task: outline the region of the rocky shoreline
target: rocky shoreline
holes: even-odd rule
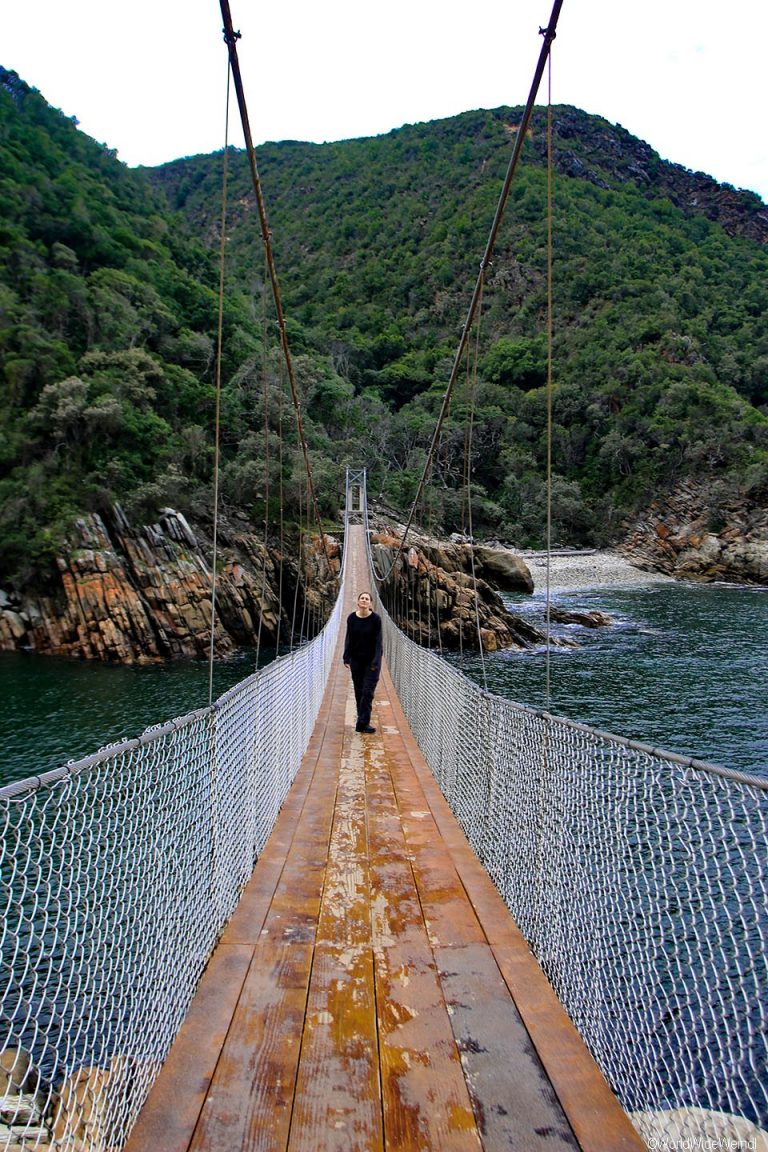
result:
[[[508,591],[541,596],[548,583],[551,591],[641,585],[672,580],[768,585],[768,511],[754,503],[720,507],[717,516],[691,484],[681,484],[676,491],[653,503],[627,531],[623,544],[615,549],[583,550],[523,551],[500,545],[470,544],[463,536],[437,540],[414,532],[403,555],[398,554],[403,527],[388,516],[374,517],[372,539],[385,567],[398,555],[395,579],[406,632],[421,643],[439,642],[447,648],[477,645],[479,635],[485,650],[536,645],[531,624],[507,610],[499,594]],[[56,570],[48,590],[16,594],[0,589],[0,650],[20,650],[125,664],[208,657],[212,610],[211,548],[204,531],[173,509],[164,508],[156,524],[133,527],[117,505],[107,518],[95,514],[79,519],[56,558]],[[323,623],[335,598],[342,549],[341,536],[303,538],[301,559],[295,559],[296,544],[280,548],[257,537],[243,517],[220,527],[214,652],[221,657],[260,641],[270,645],[288,638],[297,619],[315,621],[300,632],[308,637]]]
[[[768,581],[768,499],[765,492],[755,494],[750,498],[724,498],[712,488],[708,490],[684,480],[672,491],[656,499],[634,523],[625,525],[626,533],[621,550],[631,561],[649,570],[664,573],[679,579],[702,582],[724,582],[767,586]]]
[[[622,586],[629,587],[662,582],[675,582],[672,577],[661,573],[639,568],[618,551],[610,550],[588,550],[581,552],[560,552],[551,554],[549,560],[549,586],[551,591],[560,592],[579,589]],[[543,552],[527,552],[519,554],[531,570],[536,594],[544,592],[547,584],[547,554]]]

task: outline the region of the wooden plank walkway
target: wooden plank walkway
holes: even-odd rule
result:
[[[126,1152],[368,1152],[423,1149],[546,1152],[576,1147],[586,1152],[642,1152],[641,1142],[564,1013],[490,880],[469,847],[415,744],[385,668],[374,708],[375,736],[354,733],[354,698],[339,652],[315,731],[301,768],[247,889],[206,970],[192,1007],[127,1145]],[[357,581],[348,581],[351,609]],[[354,572],[362,571],[358,547]]]

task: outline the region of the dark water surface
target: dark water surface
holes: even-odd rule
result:
[[[101,746],[139,735],[145,728],[208,705],[209,669],[207,661],[180,661],[137,667],[110,666],[21,653],[0,653],[0,691],[3,697],[0,712],[0,785],[38,774],[97,751]],[[255,653],[251,651],[217,663],[214,668],[213,699],[255,671]]]
[[[675,752],[749,772],[768,775],[768,589],[662,583],[628,588],[583,589],[554,595],[553,602],[575,609],[600,609],[613,617],[612,627],[592,631],[576,626],[555,626],[552,631],[577,639],[578,649],[553,649],[550,658],[551,701],[546,700],[546,653],[498,653],[485,658],[489,690],[525,703]],[[23,654],[0,653],[0,784],[40,773],[95,751],[104,744],[136,736],[146,728],[208,704],[208,667],[206,661],[187,661],[141,667],[116,667]],[[253,651],[215,665],[214,698],[254,671]],[[511,609],[540,622],[544,616],[543,596],[508,598]],[[478,656],[449,657],[482,683]]]
[[[550,700],[546,697],[546,653],[497,653],[484,658],[489,691],[660,748],[754,774],[768,776],[768,589],[713,585],[657,583],[628,588],[579,589],[553,595],[553,604],[576,610],[600,609],[613,619],[612,626],[595,630],[572,625],[553,625],[552,633],[579,641],[579,649],[550,649]],[[506,600],[511,610],[544,625],[544,595]],[[465,655],[457,661],[467,674],[483,683],[479,657]]]

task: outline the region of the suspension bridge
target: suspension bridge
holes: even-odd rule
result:
[[[342,590],[322,634],[248,678],[212,705],[57,771],[3,788],[1,1147],[172,1152],[229,1149],[635,1149],[711,1132],[757,1140],[768,1115],[765,1014],[767,783],[640,746],[490,695],[400,632],[384,610],[386,666],[375,704],[375,734],[356,733],[352,686],[340,660],[344,615],[371,580],[367,527],[347,516]],[[346,508],[361,506],[353,489]]]
[[[580,1149],[585,1152],[694,1147],[765,1148],[768,1105],[766,1006],[768,782],[660,751],[491,695],[405,636],[385,609],[381,575],[372,566],[364,473],[347,473],[342,580],[335,605],[320,635],[269,664],[205,707],[55,771],[0,789],[2,937],[0,980],[0,1152],[218,1152],[242,1150]],[[356,733],[353,690],[341,661],[344,619],[360,589],[378,590],[386,657],[370,732]],[[396,573],[466,346],[561,3],[556,0],[421,482],[391,570]],[[307,471],[308,505],[317,508],[228,7],[220,0],[231,67],[238,96],[283,349]]]

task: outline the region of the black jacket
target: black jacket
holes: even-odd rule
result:
[[[379,668],[382,660],[382,624],[380,616],[374,612],[365,617],[359,617],[354,611],[348,617],[343,659],[344,663],[350,663],[369,665]]]

